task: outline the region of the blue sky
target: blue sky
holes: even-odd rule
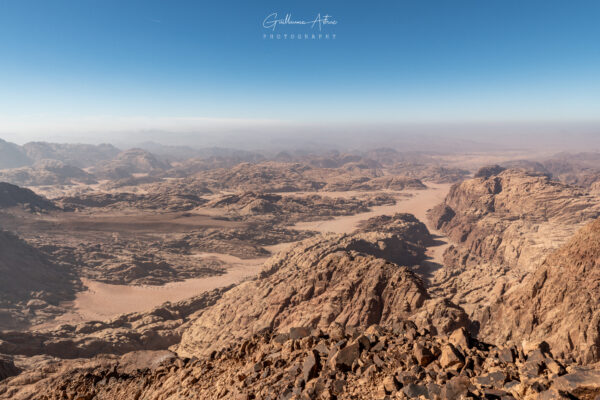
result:
[[[303,123],[368,122],[547,120],[598,120],[600,105],[600,1],[509,0],[412,0],[355,2],[341,1],[224,1],[0,0],[0,123],[5,129],[24,132],[71,124],[74,129],[90,120],[100,128],[114,120],[131,127],[142,119],[166,129],[172,119],[247,120],[278,120]],[[262,20],[273,11],[282,16],[290,12],[294,19],[313,20],[318,13],[329,15],[339,23],[323,29],[336,35],[335,40],[263,40]],[[278,33],[311,32],[309,27],[281,26]]]

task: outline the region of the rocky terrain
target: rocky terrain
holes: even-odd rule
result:
[[[92,173],[102,179],[113,179],[117,180],[129,177],[135,174],[156,174],[164,171],[170,168],[170,164],[159,159],[151,153],[141,149],[132,149],[119,153],[115,158],[99,163],[92,168]]]
[[[584,364],[600,361],[600,301],[599,297],[600,280],[598,263],[600,259],[600,220],[595,220],[578,231],[575,236],[545,259],[544,263],[533,273],[526,278],[523,283],[507,294],[491,307],[489,319],[484,324],[483,336],[495,342],[520,342],[537,343],[545,341],[551,345],[554,352],[564,358],[570,358]]]
[[[454,244],[447,249],[444,256],[444,267],[436,272],[434,287],[436,291],[463,306],[473,319],[481,321],[489,305],[524,277],[538,268],[550,250],[555,249],[569,239],[581,225],[598,217],[600,211],[598,198],[578,188],[569,186],[553,180],[546,175],[516,170],[505,170],[493,167],[477,172],[478,177],[453,186],[444,203],[435,207],[430,214],[433,225],[447,235]]]
[[[44,212],[56,209],[55,204],[41,196],[36,195],[33,191],[0,181],[0,209],[4,209],[18,207],[29,211]]]
[[[0,282],[0,323],[3,328],[9,328],[20,327],[50,318],[65,311],[60,306],[60,302],[73,299],[75,292],[81,285],[73,271],[62,265],[58,265],[52,262],[42,253],[11,233],[0,230],[0,274],[2,278]]]
[[[396,204],[394,196],[384,194],[345,198],[335,198],[313,194],[304,196],[296,195],[285,195],[266,193],[246,192],[244,193],[220,196],[206,204],[207,208],[223,210],[225,217],[236,220],[246,220],[251,219],[255,220],[259,216],[265,216],[261,221],[268,221],[272,223],[291,224],[301,221],[321,220],[338,216],[351,215],[368,211],[371,207]]]
[[[24,167],[0,171],[0,180],[22,186],[42,186],[61,185],[92,184],[97,183],[94,176],[77,167],[65,164],[60,161],[54,160],[43,160],[36,163],[31,167]]]
[[[390,228],[386,232],[361,230],[351,235],[327,235],[308,239],[268,261],[258,279],[244,283],[227,292],[220,301],[200,315],[183,334],[177,353],[192,356],[206,355],[218,348],[265,329],[285,330],[294,325],[325,328],[335,323],[344,326],[367,326],[374,323],[386,325],[400,319],[415,318],[431,330],[441,333],[467,324],[466,316],[461,310],[449,303],[431,300],[420,278],[408,269],[425,259],[425,246],[431,239],[425,226],[412,216],[400,214],[388,222]],[[432,321],[433,314],[440,317]],[[224,325],[228,326],[227,330],[220,329]]]
[[[20,147],[2,141],[0,151],[18,154],[1,163],[0,177],[30,188],[0,182],[0,399],[409,399],[597,399],[600,395],[600,300],[596,265],[600,255],[600,198],[595,188],[596,153],[521,159],[522,153],[493,155],[498,164],[476,169],[487,156],[413,153],[390,150],[258,153],[149,144],[123,151],[108,145],[97,146],[32,143]],[[135,308],[113,308],[117,300]]]
[[[141,351],[129,353],[121,357],[100,357],[90,360],[48,361],[41,374],[24,373],[20,377],[10,378],[0,385],[0,398],[31,399],[93,398],[98,399],[171,399],[192,398],[215,399],[360,399],[387,398],[406,399],[417,398],[450,400],[462,398],[501,399],[594,399],[600,392],[600,371],[579,367],[555,358],[547,347],[494,347],[473,339],[462,329],[455,330],[451,335],[433,335],[409,322],[400,322],[387,329],[374,324],[363,330],[332,327],[328,330],[291,327],[288,332],[276,334],[268,331],[255,335],[201,359],[181,358],[169,351]]]
[[[65,324],[47,329],[41,328],[34,331],[22,331],[6,330],[0,333],[0,353],[8,355],[7,360],[13,360],[25,369],[56,357],[65,359],[88,358],[104,354],[123,354],[133,351],[166,349],[170,346],[179,343],[184,329],[195,316],[204,309],[215,304],[232,286],[213,290],[177,303],[166,303],[147,312],[124,314],[107,321],[92,321],[75,324]]]

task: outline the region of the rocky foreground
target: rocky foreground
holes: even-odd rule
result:
[[[389,330],[374,324],[362,332],[356,329],[343,329],[340,325],[332,326],[327,332],[298,327],[291,328],[287,333],[274,334],[267,332],[238,342],[203,359],[181,358],[167,351],[146,351],[129,353],[121,357],[100,357],[90,360],[65,361],[48,365],[43,371],[46,378],[34,385],[21,387],[17,384],[38,379],[39,372],[26,372],[0,387],[0,398],[53,400],[64,399],[149,399],[407,399],[411,398],[452,400],[461,398],[502,399],[596,399],[600,394],[600,371],[571,365],[563,360],[556,360],[545,343],[528,348],[514,347],[497,348],[470,338],[464,329],[458,329],[449,336],[433,336],[426,330],[420,330],[411,322],[397,322]]]

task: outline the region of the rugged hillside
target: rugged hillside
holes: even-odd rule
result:
[[[583,228],[567,243],[550,255],[539,269],[513,291],[506,294],[502,300],[491,308],[489,319],[483,324],[482,337],[500,343],[507,341],[548,342],[552,348],[554,353],[563,357],[574,357],[579,362],[589,363],[600,361],[600,220],[596,220]]]
[[[0,294],[0,319],[2,327],[11,327],[39,322],[60,312],[57,306],[60,301],[72,300],[77,284],[75,278],[71,276],[70,271],[53,264],[41,253],[13,234],[0,230]]]
[[[480,171],[480,177],[465,181],[452,187],[444,202],[432,210],[430,217],[435,226],[447,234],[454,243],[444,254],[444,267],[436,272],[434,291],[439,294],[450,296],[454,302],[463,305],[468,312],[478,320],[482,317],[478,313],[488,305],[495,302],[513,283],[518,282],[529,272],[535,271],[549,252],[567,241],[582,224],[600,215],[600,200],[582,190],[555,181],[545,175],[513,170],[492,169]]]
[[[205,205],[209,208],[222,210],[228,218],[241,220],[248,219],[256,220],[261,215],[262,219],[277,223],[285,223],[290,224],[301,221],[320,220],[345,215],[351,215],[369,211],[372,206],[391,205],[396,203],[395,197],[387,194],[373,195],[364,195],[359,197],[343,198],[337,198],[313,194],[303,195],[283,195],[268,193],[246,192],[238,194],[224,195],[215,198]]]
[[[308,239],[269,261],[258,279],[244,283],[227,292],[214,306],[204,310],[184,333],[176,352],[183,355],[203,355],[264,330],[284,331],[294,326],[327,328],[333,324],[344,326],[365,327],[371,324],[389,325],[396,321],[411,318],[433,331],[442,333],[467,324],[463,310],[444,301],[430,299],[420,279],[406,267],[420,263],[424,259],[425,245],[431,238],[425,226],[410,215],[399,214],[387,222],[390,229],[379,227],[377,232],[362,230],[352,235],[326,235]]]
[[[22,207],[29,210],[36,211],[48,211],[56,208],[56,206],[50,201],[43,197],[37,195],[32,191],[28,189],[22,188],[12,184],[4,182],[0,182],[0,208]]]
[[[247,191],[261,191],[267,189],[272,192],[316,191],[320,189],[324,186],[324,182],[317,182],[303,175],[312,168],[308,165],[292,163],[264,162],[259,164],[241,163],[231,168],[217,169],[199,173],[195,176],[200,179],[209,183],[209,186],[219,189],[231,189]]]

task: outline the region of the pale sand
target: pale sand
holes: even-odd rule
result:
[[[360,222],[372,217],[383,215],[390,215],[402,212],[414,214],[417,219],[423,222],[427,221],[426,214],[429,209],[442,202],[449,190],[451,184],[439,184],[427,183],[429,189],[423,190],[417,190],[401,192],[400,194],[411,194],[411,197],[404,198],[400,198],[395,205],[373,206],[371,211],[350,216],[341,216],[330,220],[306,222],[302,222],[293,226],[293,228],[303,230],[312,230],[320,232],[349,233],[355,230],[358,226]],[[345,192],[346,196],[365,194],[370,192]],[[372,192],[375,193],[383,193],[381,192]]]
[[[217,258],[229,265],[225,275],[189,279],[178,282],[171,282],[161,286],[152,286],[148,285],[134,286],[108,284],[86,279],[81,279],[88,289],[77,294],[75,299],[71,304],[73,310],[38,328],[54,326],[64,323],[75,323],[94,320],[106,320],[120,314],[136,312],[149,310],[168,301],[175,302],[183,300],[213,289],[234,284],[259,273],[266,258],[260,258],[247,260],[228,255],[213,253],[199,253],[195,256],[203,258]]]
[[[229,266],[225,275],[190,279],[180,282],[174,282],[161,286],[133,286],[106,284],[90,280],[84,280],[87,290],[77,294],[76,299],[70,304],[73,310],[48,323],[35,328],[55,326],[64,323],[75,323],[94,320],[105,320],[124,313],[147,311],[168,301],[177,302],[216,288],[233,284],[257,275],[260,271],[266,258],[245,260],[229,255],[214,253],[198,253],[196,256],[204,258],[211,257],[217,258]],[[292,228],[311,230],[322,232],[351,233],[357,228],[360,222],[375,216],[405,212],[414,214],[420,221],[427,222],[426,215],[428,210],[442,201],[450,188],[450,184],[434,184],[428,183],[429,189],[410,191],[411,197],[400,198],[396,205],[373,207],[371,211],[351,216],[343,216],[330,220],[299,223]],[[419,271],[426,275],[436,268],[436,264],[441,264],[442,254],[448,244],[440,239],[440,245],[428,248],[428,256],[432,263]],[[265,247],[272,252],[283,251],[294,243],[283,243],[278,245]],[[351,196],[353,193],[343,191],[343,196]],[[428,227],[433,234],[440,235],[436,231]],[[364,195],[364,192],[357,192],[356,195]]]

